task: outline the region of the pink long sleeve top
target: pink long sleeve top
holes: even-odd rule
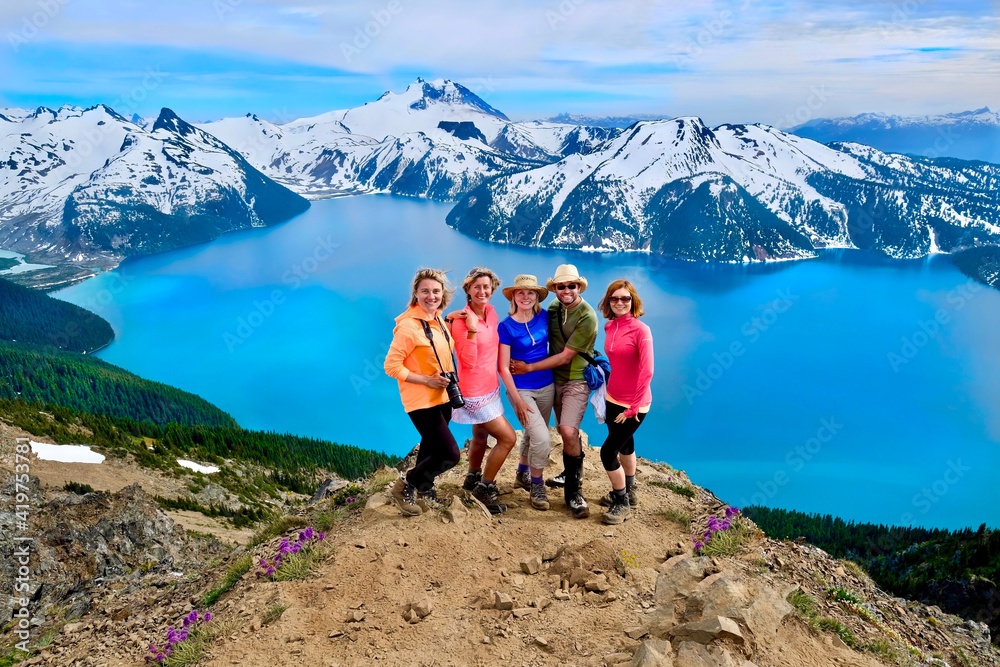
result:
[[[625,418],[633,417],[641,410],[645,411],[651,405],[651,391],[650,387],[654,368],[654,359],[652,335],[648,326],[629,314],[621,317],[616,317],[605,324],[605,349],[611,368],[607,391],[608,400],[626,407]]]
[[[498,324],[498,316],[494,308],[487,303],[485,310],[485,319],[479,318],[475,336],[470,339],[467,335],[468,329],[464,318],[456,318],[452,325],[452,330],[458,363],[459,385],[463,395],[469,398],[487,396],[499,387],[498,362],[499,345]]]

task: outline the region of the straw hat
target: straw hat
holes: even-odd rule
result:
[[[575,265],[569,264],[565,264],[557,267],[555,272],[555,276],[547,281],[546,286],[550,291],[555,291],[555,284],[562,283],[579,283],[579,293],[585,292],[587,286],[587,280],[579,275],[578,271]]]
[[[513,285],[507,287],[502,290],[503,295],[507,300],[512,300],[515,292],[518,290],[534,290],[538,296],[538,302],[540,303],[549,295],[549,290],[544,287],[538,285],[536,276],[527,274],[523,274],[515,277]]]

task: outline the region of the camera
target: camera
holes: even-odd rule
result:
[[[441,375],[450,381],[446,388],[450,406],[454,409],[460,408],[464,406],[465,402],[458,384],[457,374],[453,372],[442,372]]]

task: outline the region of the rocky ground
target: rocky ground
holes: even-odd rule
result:
[[[211,638],[201,665],[615,665],[698,667],[796,667],[897,664],[1000,665],[984,626],[881,593],[859,569],[806,545],[770,541],[754,531],[734,555],[710,557],[693,554],[692,530],[703,531],[708,515],[722,516],[725,505],[669,466],[639,461],[640,503],[628,521],[616,528],[602,525],[597,501],[609,488],[595,449],[586,458],[584,493],[593,506],[590,519],[572,520],[558,493],[550,493],[553,508],[545,513],[530,508],[526,492],[512,489],[513,467],[503,469],[499,482],[510,511],[493,518],[474,502],[464,502],[459,487],[464,471],[456,468],[439,479],[446,507],[403,518],[382,492],[392,475],[378,474],[370,483],[376,492],[352,510],[333,512],[328,500],[303,511],[298,524],[332,523],[311,574],[294,581],[275,581],[254,577],[254,566],[212,605]],[[61,554],[86,564],[101,550],[133,551],[122,570],[97,577],[88,564],[75,566],[92,599],[85,614],[67,623],[63,614],[49,613],[34,633],[48,642],[27,664],[82,665],[130,665],[142,662],[150,643],[162,644],[167,628],[197,607],[240,558],[272,558],[283,536],[224,554],[200,553],[196,543],[175,554],[186,538],[134,487],[80,503],[108,509],[102,534],[137,535],[135,540],[80,541],[88,532],[69,523],[50,530]],[[150,506],[143,533],[120,507],[141,507]],[[666,487],[671,483],[695,491],[690,498]],[[856,601],[831,599],[829,590],[841,590]],[[98,516],[93,512],[73,519],[82,526]],[[148,566],[127,566],[152,556]],[[299,527],[285,534],[295,540]]]

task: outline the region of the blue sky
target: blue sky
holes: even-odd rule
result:
[[[578,0],[527,1],[381,0],[337,4],[270,0],[176,0],[166,3],[132,0],[5,0],[0,11],[0,107],[107,103],[123,114],[154,115],[165,105],[193,122],[252,112],[279,122],[363,103],[388,90],[401,90],[416,78],[453,78],[514,119],[539,118],[559,113],[699,115],[709,122],[763,122],[785,127],[807,119],[877,111],[904,114],[939,113],[1000,104],[1000,1],[926,0],[791,2],[752,0],[677,2]]]

